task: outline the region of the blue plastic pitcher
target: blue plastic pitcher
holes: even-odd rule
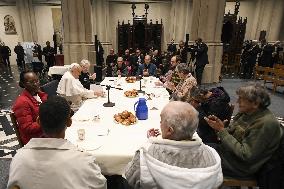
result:
[[[139,98],[139,102],[138,100],[134,105],[134,111],[136,112],[136,116],[138,119],[139,120],[144,120],[148,119],[148,108],[146,103],[146,99],[144,98]]]

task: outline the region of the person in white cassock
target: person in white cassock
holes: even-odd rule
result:
[[[179,101],[173,101],[165,106],[161,113],[161,119],[160,126],[161,132],[161,137],[157,137],[160,133],[158,129],[150,129],[148,132],[149,139],[147,144],[146,144],[137,151],[133,159],[128,165],[125,171],[125,177],[130,185],[135,188],[142,188],[144,189],[153,188],[174,189],[172,188],[185,189],[207,189],[218,188],[222,183],[223,177],[220,158],[217,152],[212,148],[204,144],[197,134],[195,134],[198,124],[198,113],[190,104]]]
[[[60,81],[57,89],[57,93],[61,96],[63,96],[67,100],[72,102],[72,107],[75,107],[80,105],[83,99],[92,98],[96,96],[101,96],[103,95],[101,91],[97,91],[89,90],[83,87],[83,86],[79,80],[79,76],[80,76],[82,70],[81,66],[77,63],[72,63],[70,67],[70,70],[65,73],[62,77]]]

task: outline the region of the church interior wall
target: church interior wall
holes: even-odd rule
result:
[[[280,32],[279,36],[279,40],[283,42],[284,42],[284,12],[283,10],[282,20]]]
[[[60,6],[35,6],[34,8],[36,21],[36,25],[38,37],[38,42],[42,47],[45,46],[46,41],[50,41],[52,46],[53,44],[53,36],[54,32],[52,14],[52,8],[60,8]]]
[[[14,48],[17,44],[17,42],[22,41],[22,35],[20,22],[18,13],[17,8],[16,6],[0,6],[0,38],[5,44],[6,45],[10,47],[11,51],[11,55],[10,60],[11,64],[16,64],[16,55],[14,52]],[[14,18],[17,34],[8,34],[10,35],[5,34],[4,18],[6,15],[10,15]]]
[[[11,56],[10,58],[11,64],[15,65],[16,63],[16,55],[13,50],[14,48],[17,44],[17,42],[22,42],[22,38],[21,25],[19,17],[18,10],[16,6],[0,6],[0,19],[2,19],[0,22],[0,39],[5,42],[6,45],[10,47],[11,51]],[[34,6],[35,15],[37,32],[38,38],[38,42],[42,47],[45,46],[46,41],[50,41],[52,46],[53,44],[53,35],[54,33],[52,15],[52,8],[60,8],[60,6],[55,6],[41,5],[39,6]],[[6,35],[5,33],[4,22],[4,16],[7,16],[5,15],[10,15],[14,17],[17,33],[18,34],[12,35]]]

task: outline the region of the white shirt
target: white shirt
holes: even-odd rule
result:
[[[38,188],[43,189],[57,189],[61,188],[76,189],[85,189],[89,188],[98,189],[106,189],[106,179],[101,173],[100,167],[96,164],[94,156],[86,152],[81,151],[68,141],[64,139],[48,138],[33,138],[23,148],[19,149],[12,161],[10,167],[9,179],[7,188],[9,189],[16,185],[24,189],[34,189]]]
[[[36,102],[42,103],[42,101],[38,94],[36,96],[32,96],[38,101]]]
[[[67,71],[62,77],[60,81],[57,89],[57,93],[64,97],[68,100],[75,104],[80,104],[82,100],[82,98],[93,98],[94,96],[94,91],[84,88],[80,81],[73,76],[70,71]]]

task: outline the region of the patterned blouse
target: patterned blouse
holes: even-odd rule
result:
[[[190,91],[193,87],[197,85],[196,79],[190,74],[192,73],[189,73],[184,80],[180,81],[176,87],[176,91],[175,89],[174,94],[178,99],[183,99],[185,97],[190,96]]]

